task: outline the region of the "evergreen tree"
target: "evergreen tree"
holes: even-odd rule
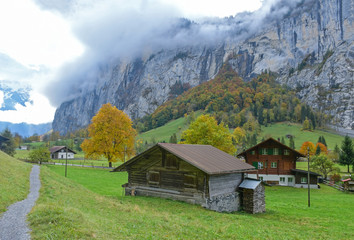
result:
[[[339,157],[339,163],[342,165],[347,165],[348,171],[349,174],[349,166],[353,164],[354,166],[354,153],[353,144],[351,139],[347,134],[344,139],[342,143],[341,150]]]
[[[293,149],[295,149],[295,144],[293,136],[291,136],[289,140],[289,147]]]
[[[318,155],[322,152],[321,151],[319,144],[316,149],[316,153],[314,154]]]
[[[283,136],[281,139],[281,143],[285,145],[285,140]]]
[[[171,135],[169,142],[170,143],[177,143],[177,137],[175,132],[173,135]]]
[[[327,147],[328,147],[326,143],[326,141],[323,135],[322,138],[322,144],[323,144]]]
[[[15,142],[13,136],[11,132],[7,127],[0,135],[8,139],[10,139],[9,140],[2,142],[0,146],[0,150],[6,153],[11,156],[14,156],[15,152]]]

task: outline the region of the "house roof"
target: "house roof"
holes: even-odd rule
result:
[[[306,157],[305,155],[297,151],[278,141],[273,138],[269,138],[265,140],[266,141],[261,142],[254,146],[242,152],[237,155],[238,157],[243,156],[245,156],[247,152],[251,151],[255,149],[259,146],[262,145],[267,142],[272,141],[278,144],[284,148],[285,148],[293,152],[299,157]]]
[[[305,173],[307,174],[308,172],[309,171],[297,169],[291,169],[292,172]],[[320,176],[322,175],[314,172],[312,172],[310,171],[310,175]]]
[[[137,160],[148,151],[159,147],[167,151],[192,165],[206,173],[210,175],[223,174],[228,173],[250,171],[254,171],[255,169],[253,166],[242,161],[210,145],[198,145],[178,144],[162,143],[158,143],[158,144],[144,152],[140,154],[113,170],[114,171],[125,171],[125,166],[129,165]]]
[[[239,187],[241,188],[250,189],[256,189],[259,185],[260,183],[261,185],[261,181],[256,179],[254,179],[246,178],[240,185]]]
[[[54,153],[66,148],[66,146],[54,146],[52,147],[51,147],[49,151],[52,153]],[[72,153],[76,154],[76,152],[72,150],[69,148],[68,147],[68,152],[72,152]]]

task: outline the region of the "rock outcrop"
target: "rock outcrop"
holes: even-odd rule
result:
[[[354,128],[354,99],[353,75],[354,65],[353,61],[354,53],[353,39],[354,35],[354,0],[309,0],[303,2],[280,17],[267,16],[263,28],[256,31],[242,40],[238,37],[231,35],[222,42],[211,46],[197,46],[163,50],[130,62],[121,61],[111,65],[101,72],[99,84],[91,91],[86,92],[79,97],[64,103],[57,109],[53,125],[54,130],[64,133],[89,125],[91,119],[103,104],[109,102],[128,113],[133,118],[137,118],[153,112],[160,105],[168,99],[171,89],[177,82],[187,83],[192,87],[211,79],[216,75],[223,63],[229,62],[233,67],[246,81],[265,70],[269,70],[279,74],[278,81],[297,90],[300,98],[315,108],[319,109],[334,117],[332,124],[347,128]]]

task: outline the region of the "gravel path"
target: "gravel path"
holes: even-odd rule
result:
[[[0,240],[23,240],[30,239],[29,229],[26,220],[26,215],[30,212],[39,196],[39,190],[41,185],[39,177],[40,167],[37,165],[33,165],[32,170],[30,174],[30,192],[25,200],[20,201],[11,205],[8,209],[0,219]]]

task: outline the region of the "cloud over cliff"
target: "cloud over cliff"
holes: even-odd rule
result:
[[[267,23],[281,18],[295,8],[301,0],[265,0],[259,10],[252,13],[244,13],[228,18],[206,18],[192,21],[178,17],[182,14],[171,5],[163,4],[157,0],[123,1],[111,1],[107,0],[97,1],[73,1],[69,3],[55,0],[50,1],[36,0],[43,8],[59,12],[68,18],[73,23],[73,32],[85,47],[85,53],[79,58],[61,68],[57,74],[54,81],[47,86],[48,97],[53,105],[58,106],[64,101],[70,100],[94,88],[99,80],[99,72],[108,65],[118,61],[119,59],[128,61],[140,56],[145,53],[153,53],[162,49],[187,48],[200,45],[207,46],[215,45],[228,38],[235,42],[243,40],[265,27]]]

